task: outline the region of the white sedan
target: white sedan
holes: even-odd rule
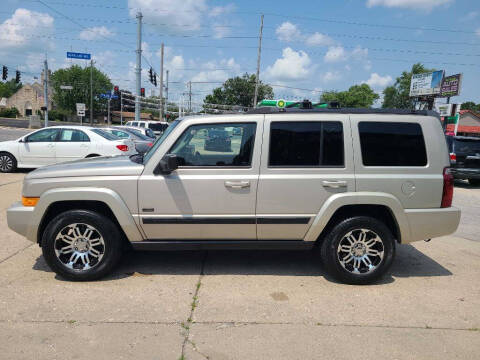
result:
[[[56,126],[41,129],[26,135],[16,140],[0,142],[0,172],[12,172],[19,168],[34,168],[57,163],[85,158],[101,156],[130,155],[136,153],[135,146],[131,140],[125,139],[121,139],[99,128],[79,126]]]

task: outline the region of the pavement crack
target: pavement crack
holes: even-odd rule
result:
[[[28,248],[36,244],[33,243],[31,244],[30,244],[25,247],[20,249],[14,253],[5,258],[1,260],[0,259],[0,264],[4,262],[13,257],[22,252]]]
[[[187,343],[194,344],[189,338],[190,334],[190,329],[193,322],[193,317],[195,309],[198,305],[198,296],[204,274],[205,265],[208,255],[208,251],[206,251],[202,259],[201,267],[199,277],[196,286],[191,305],[189,316],[186,321],[181,323],[183,329],[183,333],[184,339],[182,345],[182,347],[180,359],[185,359],[185,350]]]

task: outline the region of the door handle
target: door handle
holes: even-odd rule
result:
[[[347,185],[347,181],[343,181],[339,180],[331,181],[324,180],[323,182],[322,180],[322,185],[325,187],[335,188],[346,187]]]
[[[47,145],[49,148],[53,148],[54,146],[54,144],[49,144]]]
[[[250,182],[248,181],[225,181],[225,187],[236,189],[246,188],[250,187]]]

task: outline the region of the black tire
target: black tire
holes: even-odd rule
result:
[[[480,186],[480,179],[468,179],[469,184],[473,186]]]
[[[391,232],[385,224],[377,219],[365,216],[359,216],[346,219],[338,223],[325,238],[321,245],[321,259],[328,273],[337,280],[344,283],[357,285],[371,283],[383,276],[392,264],[395,254],[395,240]],[[360,265],[366,272],[354,273],[346,269],[347,266],[354,267],[348,263],[345,268],[340,261],[339,257],[347,253],[339,252],[340,240],[344,245],[345,241],[344,237],[349,233],[355,234],[356,231],[361,232],[360,229],[368,230],[367,234],[375,234],[381,239],[380,243],[375,242],[373,246],[379,246],[383,253],[383,257],[374,257],[378,263],[374,263],[374,269],[370,270],[365,269],[368,265],[359,260]],[[349,256],[345,255],[344,259]]]
[[[74,281],[89,281],[98,279],[103,277],[112,271],[119,261],[122,254],[122,235],[117,226],[110,219],[103,215],[93,211],[87,210],[71,210],[62,213],[52,219],[46,227],[42,237],[41,245],[44,258],[47,263],[53,271],[64,278]],[[57,256],[55,248],[58,244],[56,246],[56,239],[58,235],[72,224],[78,224],[92,227],[98,232],[104,243],[103,247],[103,257],[98,261],[89,269],[76,269],[70,268]],[[90,254],[93,262],[96,259]],[[74,233],[67,232],[70,236]],[[84,265],[79,261],[80,266]]]
[[[4,173],[15,172],[17,168],[17,161],[15,157],[11,154],[6,152],[0,152],[0,172]]]

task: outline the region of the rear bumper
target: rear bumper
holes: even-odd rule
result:
[[[454,233],[457,229],[460,221],[461,211],[455,207],[448,207],[450,208],[427,209],[410,209],[404,210],[410,226],[410,238],[402,238],[402,243],[406,243],[448,235]]]
[[[453,168],[452,167],[451,172],[454,177],[454,178],[461,179],[480,179],[480,168]]]
[[[32,241],[37,241],[31,235],[30,229],[33,212],[35,208],[33,207],[27,207],[23,206],[21,202],[15,202],[7,211],[7,219],[8,227],[12,230],[21,235],[26,237]]]

